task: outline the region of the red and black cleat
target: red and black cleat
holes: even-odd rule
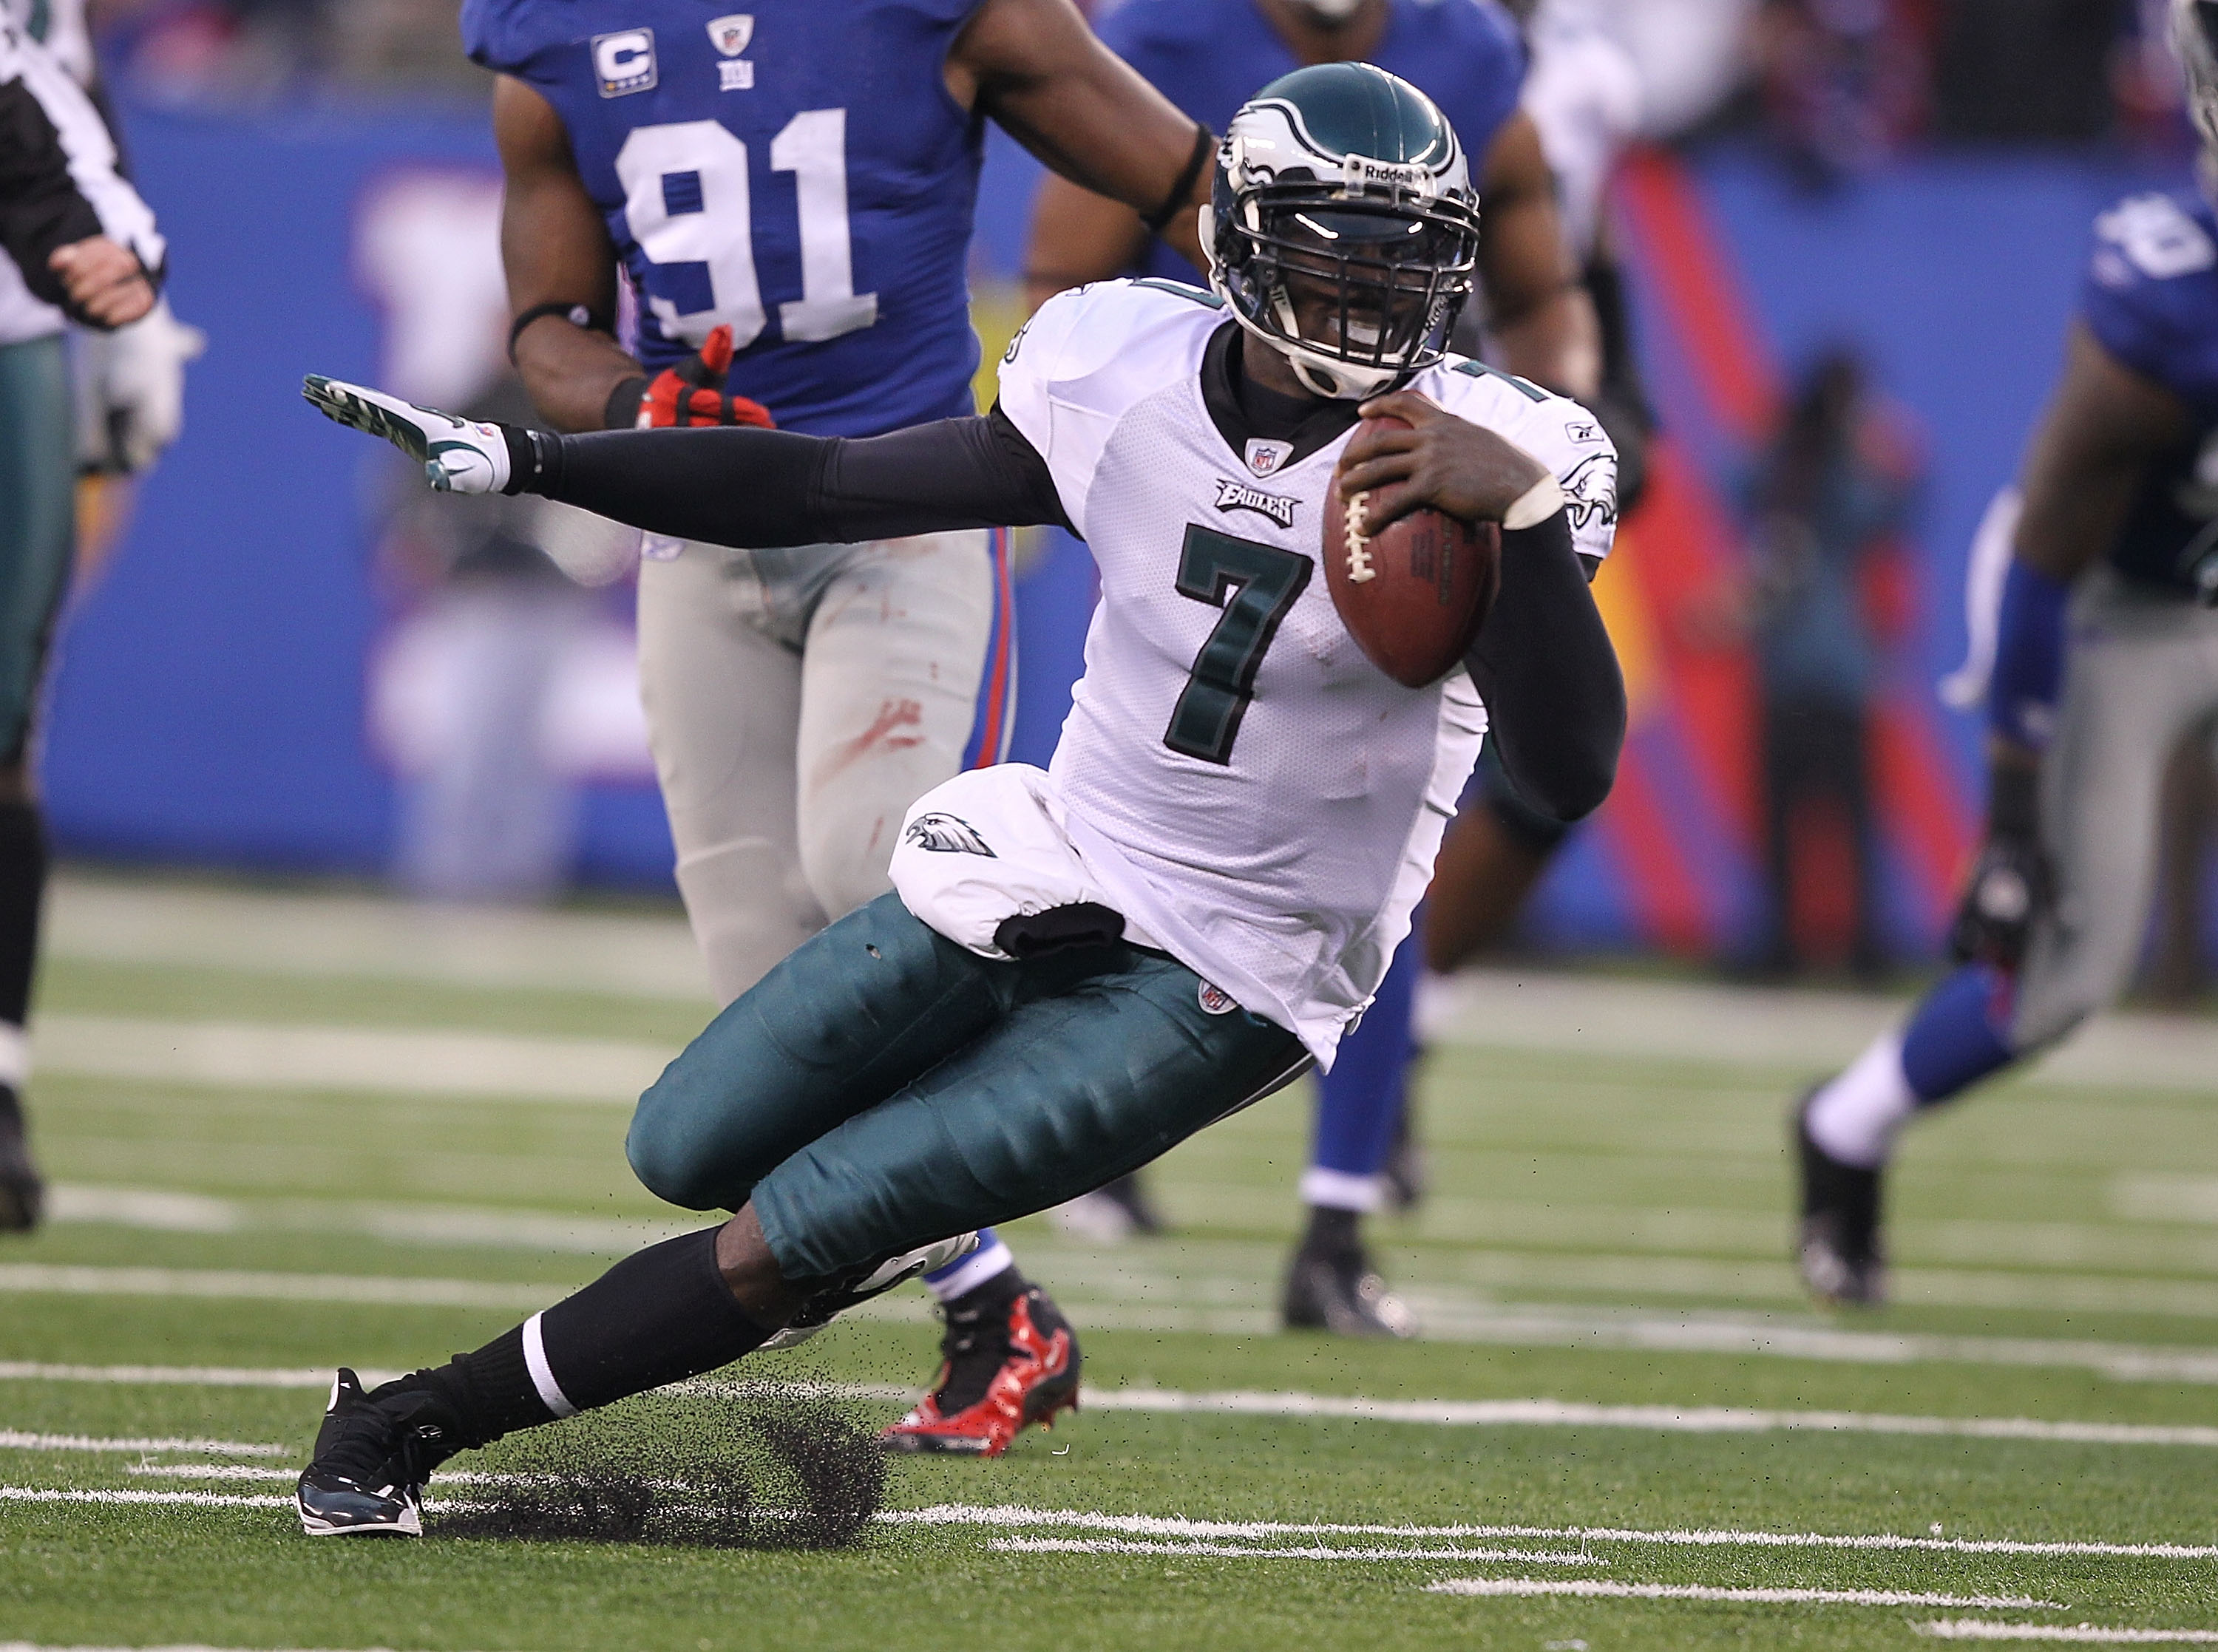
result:
[[[997,1457],[1032,1422],[1051,1428],[1056,1411],[1078,1408],[1081,1353],[1072,1329],[1050,1299],[1012,1271],[945,1308],[944,1363],[932,1389],[902,1420],[886,1430],[881,1441],[890,1451]]]

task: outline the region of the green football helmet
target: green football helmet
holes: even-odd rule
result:
[[[1221,143],[1204,235],[1211,258],[1211,282],[1243,326],[1286,358],[1304,384],[1319,396],[1358,399],[1381,393],[1439,360],[1474,282],[1479,215],[1463,149],[1445,115],[1418,88],[1367,63],[1337,63],[1306,67],[1269,84],[1235,114]]]

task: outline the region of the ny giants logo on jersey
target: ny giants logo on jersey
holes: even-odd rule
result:
[[[591,57],[600,96],[609,98],[652,90],[659,84],[653,29],[641,28],[595,35],[590,42]]]
[[[960,818],[946,812],[934,811],[919,816],[908,825],[903,834],[903,843],[932,852],[973,854],[994,859],[999,857],[975,828]]]
[[[734,14],[714,19],[705,26],[713,47],[727,60],[717,64],[720,91],[751,90],[754,83],[754,63],[741,58],[753,37],[755,20],[752,15]]]
[[[1264,516],[1282,528],[1292,529],[1297,502],[1294,498],[1272,495],[1244,484],[1219,478],[1216,508],[1221,511],[1248,510]]]

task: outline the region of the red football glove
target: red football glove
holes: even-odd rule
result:
[[[757,401],[726,393],[728,374],[734,352],[731,327],[720,325],[710,332],[697,356],[653,377],[641,397],[637,420],[639,428],[678,428],[749,425],[775,429],[771,415]]]

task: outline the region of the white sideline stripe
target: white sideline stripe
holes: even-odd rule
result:
[[[1322,1546],[1269,1548],[1206,1543],[1157,1542],[1122,1539],[997,1538],[988,1545],[995,1552],[1141,1555],[1249,1559],[1348,1560],[1371,1562],[1422,1561],[1471,1561],[1593,1566],[1608,1564],[1594,1556],[1568,1553],[1465,1548],[1424,1549],[1399,1547],[1337,1548]]]
[[[0,1449],[55,1451],[147,1453],[151,1452],[188,1451],[224,1456],[275,1457],[292,1455],[292,1448],[281,1445],[188,1438],[99,1438],[79,1435],[45,1434],[0,1428]]]
[[[168,1021],[57,1012],[37,1017],[31,1034],[36,1065],[47,1074],[226,1087],[457,1095],[632,1105],[677,1052],[670,1047],[627,1041],[397,1028],[269,1024],[208,1021]]]
[[[2060,1604],[2023,1597],[1964,1596],[1877,1590],[1833,1590],[1783,1587],[1725,1588],[1700,1586],[1626,1583],[1595,1580],[1453,1579],[1426,1585],[1428,1593],[1474,1597],[1564,1596],[1766,1604],[1813,1604],[1878,1606],[1924,1606],[1997,1609],[2062,1609]]]
[[[1193,1393],[1144,1389],[1094,1389],[1086,1396],[1089,1408],[1134,1412],[1380,1420],[1438,1426],[1582,1426],[1691,1433],[1813,1432],[2044,1441],[2056,1443],[2218,1447],[2218,1427],[2045,1421],[2028,1419],[1961,1419],[1842,1412],[1591,1404],[1534,1399],[1476,1401],[1410,1401],[1271,1392]]]
[[[431,1278],[279,1273],[248,1271],[189,1270],[31,1264],[0,1265],[0,1292],[337,1302],[387,1306],[520,1309],[541,1307],[573,1287],[558,1284],[514,1284]]]
[[[1989,1619],[1936,1620],[1916,1626],[1918,1633],[1939,1639],[1973,1641],[2004,1641],[2154,1644],[2159,1643],[2218,1643],[2218,1630],[2105,1627],[2084,1624],[2069,1626],[1995,1622]]]
[[[935,1505],[919,1509],[882,1512],[876,1519],[885,1524],[1069,1529],[1145,1537],[1258,1539],[1307,1536],[1376,1536],[1412,1539],[1527,1540],[1645,1544],[1675,1547],[1745,1547],[2196,1560],[2218,1559],[2218,1544],[2122,1544],[2095,1541],[2041,1541],[1725,1530],[1657,1530],[1513,1525],[1435,1525],[1209,1521],[1173,1516],[1118,1515],[1076,1510],[1044,1510],[1019,1506]]]

